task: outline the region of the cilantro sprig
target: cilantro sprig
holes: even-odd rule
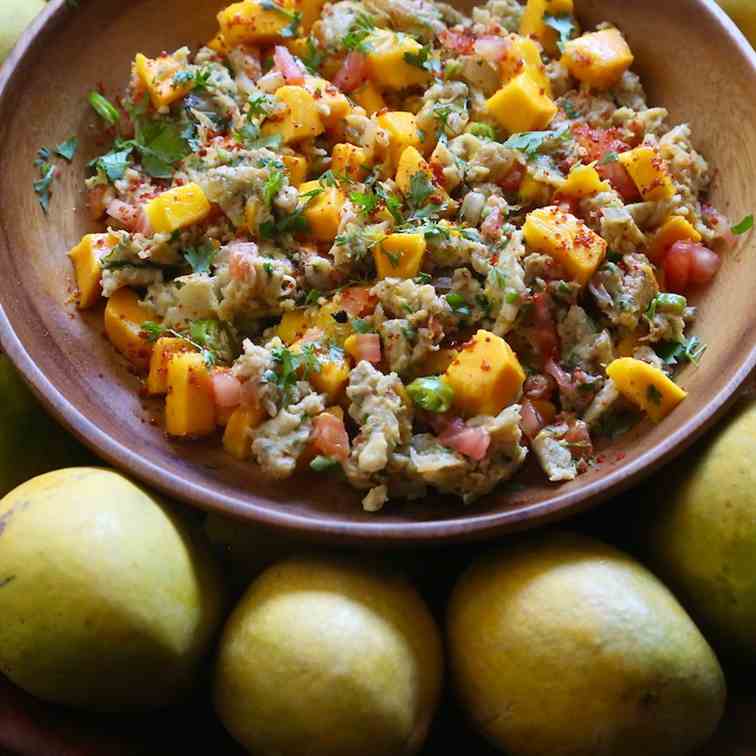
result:
[[[374,20],[366,14],[360,13],[356,18],[349,30],[342,40],[343,49],[365,53],[369,52],[370,48],[367,38],[371,35],[375,28]]]
[[[564,140],[569,138],[569,126],[565,125],[556,130],[524,132],[512,134],[506,141],[503,146],[515,150],[522,152],[529,158],[534,157],[543,147],[547,141],[554,140]]]
[[[276,386],[281,394],[281,402],[283,406],[288,405],[293,390],[298,380],[307,378],[312,372],[320,372],[321,366],[313,344],[304,344],[300,351],[294,352],[285,347],[279,347],[272,350],[272,354],[274,362],[274,367],[266,371],[263,375],[265,381]]]
[[[192,269],[193,273],[209,273],[214,260],[217,254],[217,250],[212,243],[208,241],[200,245],[189,247],[183,253],[184,258]]]

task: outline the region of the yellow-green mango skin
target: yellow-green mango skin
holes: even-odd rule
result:
[[[467,570],[456,585],[448,609],[447,624],[450,667],[459,699],[480,732],[510,756],[685,756],[712,734],[721,718],[726,695],[723,673],[709,645],[669,591],[644,567],[615,549],[588,538],[569,534],[553,534],[525,540],[480,560]]]
[[[44,474],[18,487],[0,502],[0,671],[26,691],[42,699],[89,710],[117,712],[158,708],[180,697],[193,682],[197,668],[222,620],[223,588],[220,575],[204,541],[166,505],[116,472],[94,468],[71,468]]]
[[[21,483],[37,475],[57,468],[94,463],[94,458],[78,442],[55,423],[43,410],[16,371],[7,356],[0,354],[0,451],[0,497],[4,495]]]
[[[756,402],[751,401],[742,406],[696,448],[694,452],[675,464],[674,474],[666,473],[648,488],[655,496],[654,506],[642,530],[639,548],[646,548],[655,569],[677,594],[716,647],[741,662],[756,663]]]
[[[440,692],[443,662],[440,635],[430,614],[415,590],[403,580],[383,575],[349,562],[301,557],[281,562],[268,568],[250,586],[228,621],[222,636],[215,677],[215,707],[228,731],[255,756],[402,756],[418,752],[425,738]]]

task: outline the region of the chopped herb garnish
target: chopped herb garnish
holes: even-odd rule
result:
[[[740,222],[731,227],[732,233],[736,235],[740,235],[745,233],[753,228],[754,223],[754,219],[752,213],[743,218]]]
[[[320,50],[313,39],[311,34],[307,39],[307,49],[305,55],[301,57],[303,63],[310,73],[317,75],[319,74],[319,70],[325,56]]]
[[[682,342],[665,342],[656,346],[656,351],[658,355],[666,364],[672,365],[689,362],[697,365],[706,350],[706,345],[702,343],[698,337],[693,336]]]
[[[165,328],[161,325],[152,321],[145,321],[140,325],[141,335],[145,337],[149,341],[154,343],[164,334]]]
[[[413,210],[420,209],[434,192],[434,187],[426,173],[422,171],[418,171],[410,178],[410,187],[408,197],[408,203]]]
[[[283,186],[284,180],[284,174],[277,170],[272,170],[264,184],[262,193],[264,202],[266,207],[270,207],[272,202]]]
[[[252,97],[248,100],[248,113],[253,116],[264,117],[268,116],[273,110],[275,103],[273,99],[268,95],[263,94]]]
[[[99,116],[111,126],[115,126],[121,118],[119,112],[116,108],[110,101],[98,92],[93,90],[88,94],[88,102]]]
[[[350,192],[349,197],[350,201],[356,206],[363,215],[368,216],[372,214],[376,210],[378,203],[378,198],[371,192]]]
[[[416,53],[405,52],[402,59],[409,64],[437,75],[441,75],[441,64],[439,59],[432,54],[432,50],[430,46],[424,46]]]
[[[272,354],[275,364],[274,369],[265,372],[264,377],[267,382],[276,386],[281,393],[283,406],[288,404],[293,389],[300,377],[305,380],[311,372],[320,372],[320,364],[313,344],[304,344],[299,352],[293,352],[285,347],[279,347],[272,350]]]
[[[616,263],[620,262],[623,258],[622,254],[613,250],[607,250],[606,257],[609,262]]]
[[[569,137],[569,127],[566,125],[554,131],[537,131],[516,133],[509,137],[504,143],[504,147],[520,151],[531,157],[535,155],[543,146],[546,141],[564,139]]]
[[[558,49],[563,52],[565,43],[572,39],[577,34],[578,28],[576,23],[572,16],[565,14],[544,14],[543,19],[544,24],[555,31],[559,34]]]
[[[460,317],[465,317],[470,315],[471,311],[463,296],[457,292],[452,292],[446,295],[446,300],[453,312]]]
[[[579,113],[571,99],[565,99],[562,103],[562,107],[567,117],[571,119],[575,119],[579,117]]]
[[[342,41],[343,49],[365,53],[369,52],[370,47],[366,40],[371,34],[375,28],[373,20],[371,17],[365,14],[358,14],[349,31],[344,37]]]
[[[193,273],[207,273],[209,272],[217,251],[211,242],[205,242],[204,244],[187,248],[184,252],[184,257],[188,264],[191,266]]]
[[[40,166],[40,178],[33,182],[33,188],[38,197],[38,201],[44,212],[47,214],[49,209],[50,195],[50,187],[55,176],[56,168],[52,165],[48,163],[44,163]]]
[[[414,282],[420,285],[425,285],[430,284],[432,280],[432,276],[425,272],[421,272],[414,278]]]
[[[613,151],[609,151],[602,157],[598,164],[599,165],[606,165],[618,161],[619,157],[617,152]]]
[[[265,273],[269,276],[273,276],[273,266],[271,262],[267,261],[263,263],[263,269]]]
[[[111,152],[105,154],[91,162],[90,166],[103,171],[111,183],[123,178],[130,161],[130,156],[133,150],[133,146],[128,146],[123,149],[119,149],[117,145]]]
[[[404,220],[401,210],[402,201],[399,197],[386,191],[383,185],[379,183],[375,185],[374,191],[377,197],[382,200],[386,208],[397,225],[403,224]]]
[[[310,462],[310,468],[317,472],[326,472],[340,466],[340,462],[336,459],[328,456],[318,455]]]
[[[56,154],[65,159],[66,161],[71,162],[75,155],[78,148],[78,140],[76,137],[73,137],[58,145],[55,150]]]
[[[308,291],[304,301],[304,305],[312,305],[317,304],[320,298],[323,294],[320,290],[312,289]]]
[[[401,255],[398,253],[391,252],[387,250],[383,247],[381,247],[381,252],[389,261],[392,267],[397,268],[401,261]]]
[[[496,130],[490,124],[479,122],[471,123],[468,128],[469,133],[470,133],[477,137],[490,140],[496,140]]]
[[[285,8],[273,0],[258,0],[259,6],[265,10],[278,12],[286,18],[290,20],[289,24],[278,32],[283,38],[292,38],[297,36],[299,27],[302,19],[302,13],[298,11],[291,11]]]

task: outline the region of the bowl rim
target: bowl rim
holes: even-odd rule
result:
[[[599,478],[573,490],[560,494],[558,488],[546,500],[510,510],[477,513],[471,518],[461,508],[459,515],[439,520],[388,522],[377,517],[374,522],[341,520],[289,513],[272,503],[260,504],[253,494],[244,500],[215,491],[211,487],[183,480],[112,438],[81,412],[52,384],[36,364],[12,327],[4,307],[0,301],[0,345],[46,410],[80,441],[108,463],[168,496],[203,509],[314,540],[370,545],[381,544],[404,545],[478,540],[546,524],[594,507],[612,495],[622,493],[683,452],[715,422],[735,400],[737,390],[756,366],[756,344],[717,394],[709,398],[697,414],[675,429],[661,441],[627,464],[609,470]],[[66,6],[66,0],[51,0],[26,29],[0,69],[0,101],[5,97],[15,72],[38,37],[48,25],[75,10]],[[737,26],[713,0],[689,0],[723,30],[750,65],[756,79],[756,53]]]

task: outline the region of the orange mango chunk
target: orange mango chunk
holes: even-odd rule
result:
[[[211,206],[200,186],[195,183],[189,183],[174,188],[162,193],[147,203],[143,208],[153,230],[158,233],[172,233],[177,230],[200,222],[205,219],[210,212]]]
[[[196,352],[175,354],[168,363],[166,408],[165,412],[167,433],[173,436],[184,438],[200,437],[212,433],[216,427],[216,412],[211,377],[202,355]]]
[[[610,28],[587,34],[566,42],[562,62],[576,79],[596,89],[607,89],[615,85],[633,62],[634,57],[622,34],[618,29]]]
[[[122,354],[136,367],[145,371],[149,366],[153,346],[142,334],[142,323],[155,319],[153,311],[140,304],[137,292],[127,287],[122,287],[115,292],[108,299],[104,315],[104,322],[106,335],[116,349]]]
[[[675,193],[675,188],[667,169],[665,161],[652,146],[642,145],[634,149],[619,154],[618,160],[625,168],[635,184],[644,200],[651,201],[660,201],[671,198]]]

